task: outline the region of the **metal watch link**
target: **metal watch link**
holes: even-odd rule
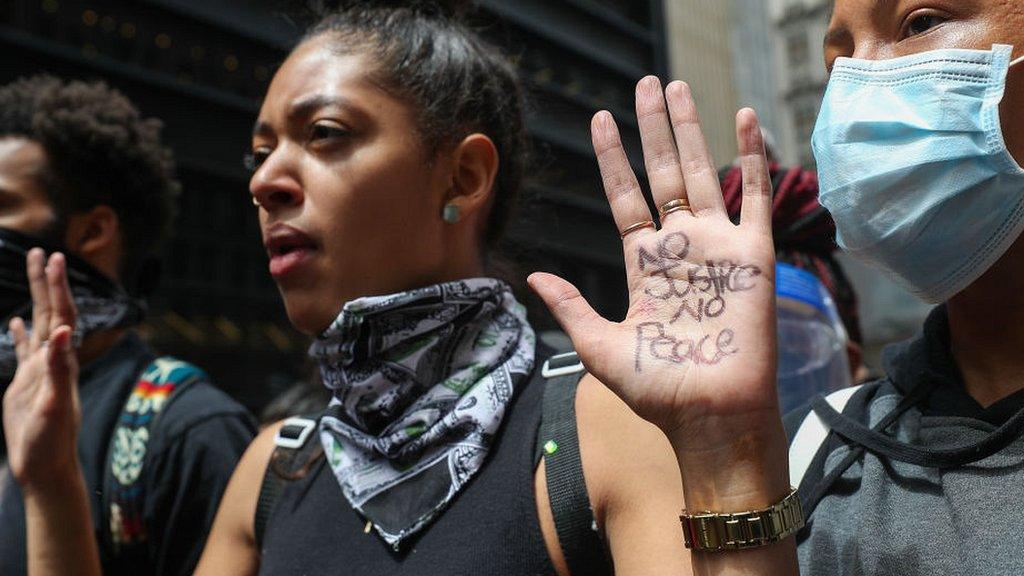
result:
[[[704,512],[696,514],[689,514],[684,510],[680,518],[683,527],[685,547],[700,552],[715,552],[756,548],[777,542],[796,533],[804,526],[805,521],[800,501],[794,488],[787,497],[777,504],[764,509],[733,513]]]

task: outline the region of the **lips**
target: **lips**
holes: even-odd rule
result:
[[[266,231],[264,235],[264,244],[270,259],[269,266],[270,274],[276,279],[281,279],[298,271],[311,260],[318,249],[316,242],[308,235],[290,226],[278,224]]]

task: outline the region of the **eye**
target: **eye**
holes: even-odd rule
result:
[[[904,38],[910,38],[924,33],[946,22],[948,18],[945,18],[939,14],[932,12],[922,12],[912,15],[907,21],[902,36]]]
[[[270,154],[270,150],[266,148],[262,147],[256,149],[251,152],[246,154],[243,159],[243,164],[246,169],[251,172],[257,171]]]
[[[323,122],[311,125],[309,138],[313,142],[342,138],[350,134],[346,129],[336,124]]]

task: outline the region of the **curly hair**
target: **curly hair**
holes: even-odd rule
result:
[[[175,178],[172,152],[160,142],[161,121],[144,117],[124,95],[101,82],[63,81],[47,74],[20,79],[0,88],[0,137],[23,137],[39,144],[45,152],[47,163],[43,184],[58,215],[57,227],[62,226],[68,216],[105,204],[115,211],[120,221],[123,251],[119,272],[130,290],[145,262],[157,254],[170,232],[180,186]]]

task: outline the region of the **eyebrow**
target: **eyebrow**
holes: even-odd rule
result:
[[[306,117],[323,108],[330,107],[341,108],[354,115],[361,116],[366,115],[348,99],[340,96],[323,94],[315,94],[300,98],[291,104],[287,113],[287,119],[289,123],[293,122],[297,119]],[[255,124],[253,130],[253,136],[265,135],[273,132],[269,123],[259,119]]]
[[[852,41],[852,34],[847,27],[843,26],[838,28],[828,30],[825,35],[823,43],[825,48],[832,44],[848,42]],[[873,13],[880,10],[894,8],[897,4],[898,0],[873,0],[871,11]],[[832,0],[829,4],[828,21],[831,22],[834,16],[836,0]]]

